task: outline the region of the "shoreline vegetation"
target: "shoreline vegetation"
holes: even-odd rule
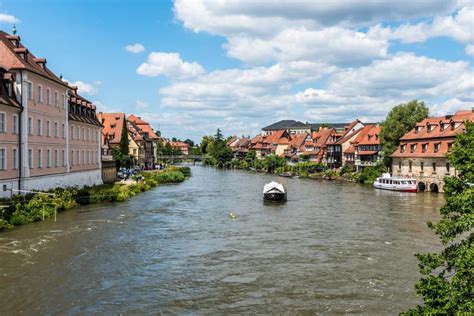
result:
[[[300,162],[293,164],[288,164],[285,159],[273,155],[269,155],[259,159],[252,157],[247,157],[243,160],[233,159],[221,165],[217,160],[212,159],[206,161],[206,165],[222,168],[247,170],[262,173],[268,173],[286,177],[293,177],[306,178],[316,180],[332,180],[365,184],[371,184],[387,170],[382,164],[375,166],[364,167],[363,171],[356,171],[354,167],[346,165],[338,169],[329,169],[328,166],[322,163],[306,162]]]
[[[73,188],[58,188],[45,192],[31,193],[24,195],[17,195],[10,199],[2,199],[0,202],[0,231],[12,227],[31,223],[43,220],[56,214],[83,205],[110,202],[123,202],[134,196],[152,189],[163,184],[181,183],[192,175],[189,167],[180,167],[172,166],[164,170],[158,171],[147,171],[140,173],[133,183],[123,183],[119,182],[90,187],[85,187],[81,189]]]

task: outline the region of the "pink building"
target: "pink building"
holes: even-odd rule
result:
[[[0,196],[8,196],[17,190],[44,190],[56,187],[92,185],[102,183],[100,162],[93,164],[92,152],[100,151],[100,141],[94,136],[72,143],[72,139],[69,135],[71,121],[86,133],[90,129],[90,134],[100,135],[100,122],[96,121],[77,122],[70,115],[70,106],[75,104],[74,97],[81,99],[81,108],[92,110],[90,102],[78,96],[74,89],[69,86],[67,82],[58,77],[46,66],[47,62],[45,58],[36,58],[20,41],[20,37],[0,31],[0,66],[11,82],[5,82],[8,98],[16,98],[17,107],[9,106],[10,110],[3,113],[8,133],[2,136],[0,145],[5,149],[7,160],[4,176],[0,176]],[[70,164],[72,157],[68,157],[73,149],[82,153],[81,164],[74,167]]]

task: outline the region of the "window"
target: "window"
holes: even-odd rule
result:
[[[399,160],[398,169],[400,169],[401,171],[402,166],[402,162],[400,161]]]
[[[405,152],[406,146],[407,145],[401,145],[400,152],[403,153]]]
[[[62,138],[65,138],[65,125],[66,124],[62,123],[62,130],[61,128],[62,132]]]
[[[33,151],[34,150],[30,149],[28,151],[28,165],[31,170],[33,167]]]
[[[14,114],[12,118],[13,120],[12,126],[12,130],[13,134],[19,133],[18,132],[18,115]]]
[[[51,105],[51,91],[50,89],[46,89],[46,101],[47,105]]]
[[[54,166],[57,167],[59,166],[59,160],[58,151],[59,150],[55,149],[54,156]]]
[[[424,169],[424,162],[420,162],[420,167],[422,173]]]
[[[436,125],[428,125],[428,132],[430,132],[434,130],[435,126]]]
[[[86,164],[86,154],[84,150],[82,152],[82,163],[83,165]]]
[[[5,148],[1,148],[0,151],[0,170],[6,170],[6,150]]]
[[[434,173],[436,172],[436,164],[434,161],[432,164],[432,168]]]
[[[59,133],[58,130],[58,122],[54,122],[54,137],[57,138]]]
[[[449,174],[450,174],[450,163],[446,163],[446,173]]]
[[[442,143],[437,143],[435,144],[434,145],[434,152],[438,152],[440,150],[441,144]]]
[[[13,150],[13,169],[18,169],[18,150],[19,149],[15,148]]]
[[[80,162],[80,152],[78,149],[76,152],[76,162],[79,166]]]
[[[410,152],[413,153],[415,152],[417,146],[415,145],[417,144],[411,144],[410,147]]]
[[[427,150],[428,144],[422,144],[422,151],[424,154]]]
[[[80,140],[80,128],[78,125],[76,128],[76,139],[79,140]]]
[[[40,85],[38,85],[38,94],[37,98],[39,103],[42,103],[43,101],[42,86]]]
[[[74,165],[74,150],[71,150],[71,166]]]
[[[28,134],[31,135],[33,134],[33,121],[32,117],[29,117],[28,120]]]
[[[64,94],[62,94],[62,109],[66,109],[66,98]]]
[[[61,155],[62,161],[62,165],[63,167],[66,166],[66,162],[65,151],[63,148],[62,153],[62,157]]]
[[[46,127],[46,136],[49,137],[51,136],[50,129],[51,129],[50,127],[50,123],[51,123],[48,119]]]
[[[51,166],[51,150],[49,149],[47,149],[47,158],[46,156],[47,160],[47,167],[50,168]]]
[[[42,136],[42,119],[38,119],[37,122],[37,128],[38,136]]]
[[[38,168],[42,168],[43,167],[42,162],[42,149],[38,149]]]
[[[421,131],[422,127],[420,126],[416,126],[415,129],[415,133],[419,133]]]
[[[6,132],[6,113],[2,112],[0,112],[0,133],[2,133]]]
[[[88,128],[87,133],[87,141],[91,140],[90,139],[90,128]]]
[[[412,172],[412,163],[413,162],[409,161],[409,172]]]
[[[448,144],[448,150],[449,152],[452,148],[453,143],[451,142],[449,143]]]
[[[33,100],[33,86],[31,82],[27,82],[27,96],[28,100]]]
[[[74,126],[71,126],[71,139],[74,140]]]
[[[84,142],[85,138],[85,127],[82,127],[82,139]]]
[[[54,106],[56,107],[60,106],[58,104],[58,93],[56,90],[54,93]]]

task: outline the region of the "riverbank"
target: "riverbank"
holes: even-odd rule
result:
[[[107,184],[79,189],[75,188],[59,188],[47,191],[24,195],[19,195],[15,196],[10,200],[2,200],[0,212],[0,231],[15,226],[23,225],[42,220],[55,215],[60,212],[74,208],[80,205],[108,202],[122,202],[141,193],[152,189],[162,184],[169,184],[182,182],[191,176],[191,171],[189,167],[170,167],[165,170],[159,171],[145,171],[141,173],[141,177],[127,183],[117,182],[113,184]]]
[[[288,164],[285,159],[270,155],[263,158],[263,159],[243,160],[234,159],[225,164],[225,168],[239,169],[279,175],[286,177],[294,177],[307,178],[317,180],[332,180],[348,182],[371,184],[386,171],[382,165],[365,167],[363,171],[357,171],[352,167],[347,165],[338,169],[329,169],[328,166],[322,163],[306,162],[301,162],[294,164]]]

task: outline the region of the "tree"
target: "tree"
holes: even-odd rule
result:
[[[120,142],[120,151],[123,155],[127,155],[128,157],[129,149],[129,144],[128,133],[127,122],[125,118],[125,116],[123,122],[121,137]]]
[[[194,148],[194,142],[192,140],[188,139],[187,139],[183,142],[189,145],[191,149],[193,146]]]
[[[207,152],[211,155],[213,164],[214,164],[220,167],[223,167],[233,159],[233,154],[231,149],[226,143],[220,129],[217,129],[217,132],[212,142],[207,145]]]
[[[408,314],[446,314],[450,315],[459,314],[471,314],[474,310],[474,213],[474,123],[465,123],[465,134],[459,134],[448,157],[451,163],[458,171],[459,177],[445,177],[445,185],[446,203],[441,209],[441,220],[438,224],[428,223],[429,227],[438,235],[445,248],[439,253],[417,254],[422,279],[416,284],[417,294],[423,297],[424,304],[408,311]]]
[[[209,151],[209,145],[213,143],[214,142],[214,138],[211,136],[203,136],[202,140],[201,141],[200,147],[202,155],[203,154],[207,154]]]
[[[176,137],[173,137],[172,140],[173,142],[177,142],[178,141]]]
[[[112,151],[112,155],[114,160],[116,161],[116,165],[117,169],[121,167],[128,167],[130,161],[128,153],[128,151],[126,155],[122,153],[120,147],[118,146],[113,146]]]
[[[382,125],[380,135],[384,156],[384,164],[388,167],[390,167],[392,161],[390,155],[395,151],[399,144],[399,139],[416,125],[416,123],[426,118],[430,111],[424,103],[416,100],[413,100],[404,104],[403,103],[396,106],[390,111]]]
[[[214,137],[217,142],[218,140],[218,142],[223,140],[223,135],[220,129],[218,128],[216,133],[215,137]]]

